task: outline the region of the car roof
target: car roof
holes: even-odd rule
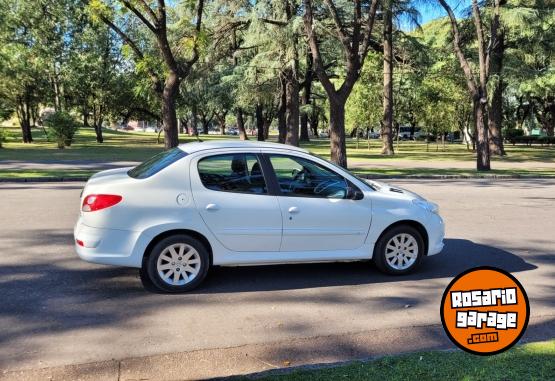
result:
[[[307,150],[294,146],[277,143],[254,141],[228,140],[210,140],[212,141],[196,142],[187,143],[179,145],[180,149],[187,153],[192,153],[200,151],[230,148],[242,148],[251,149],[256,148],[265,149],[278,149],[285,150],[308,153]]]

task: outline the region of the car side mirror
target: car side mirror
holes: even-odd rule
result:
[[[346,192],[346,199],[355,200],[359,200],[363,199],[364,195],[363,194],[359,189],[351,187],[347,187]]]

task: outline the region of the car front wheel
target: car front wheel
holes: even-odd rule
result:
[[[187,235],[174,235],[163,239],[156,244],[152,249],[148,257],[144,263],[142,271],[147,275],[151,283],[158,289],[164,291],[173,293],[190,291],[198,286],[204,279],[208,271],[210,261],[208,252],[203,243]]]
[[[390,274],[399,275],[408,273],[418,266],[424,253],[424,244],[422,236],[413,226],[401,225],[392,228],[382,235],[376,244],[373,257],[376,266],[383,272]]]

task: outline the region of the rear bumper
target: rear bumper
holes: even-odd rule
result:
[[[444,246],[445,226],[443,220],[440,216],[436,214],[432,214],[429,222],[428,231],[428,251],[427,255],[430,256],[438,254],[443,250]]]
[[[96,228],[85,225],[79,220],[74,229],[75,249],[79,257],[88,262],[111,265],[116,265],[141,268],[142,256],[135,248],[140,232],[125,230]],[[77,244],[78,240],[83,246]]]

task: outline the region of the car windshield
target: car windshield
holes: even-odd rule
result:
[[[159,172],[173,163],[179,160],[188,154],[179,148],[175,148],[170,150],[164,151],[150,158],[139,165],[135,167],[128,171],[128,175],[133,178],[138,179],[144,179],[149,177]]]

